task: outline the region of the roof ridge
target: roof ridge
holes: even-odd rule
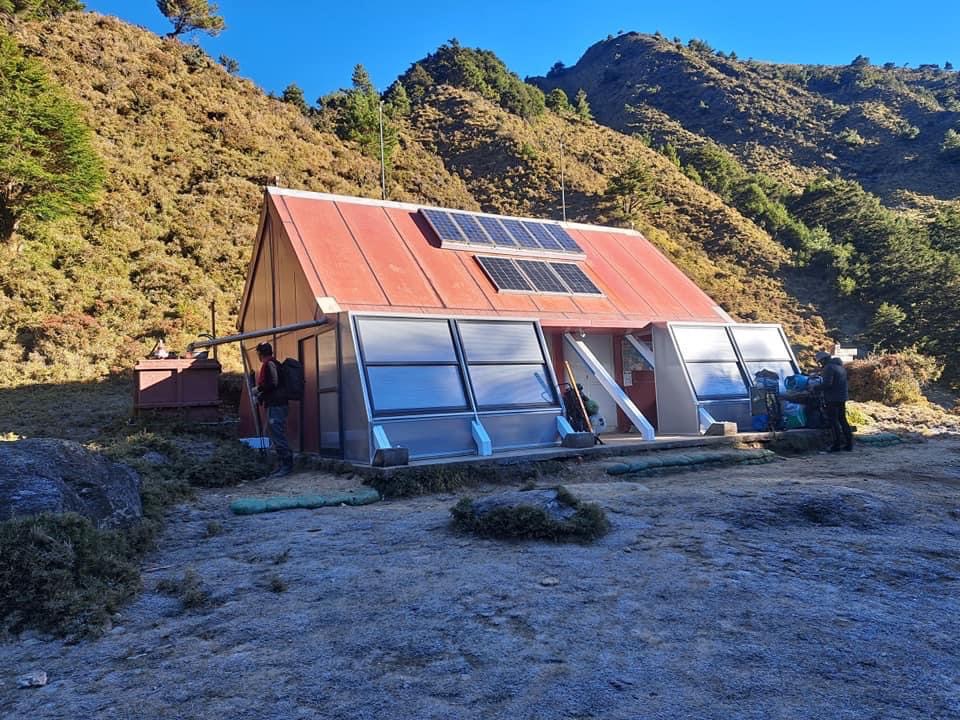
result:
[[[342,202],[379,207],[386,207],[407,210],[414,212],[424,209],[432,209],[492,216],[500,218],[546,222],[554,222],[564,227],[596,231],[612,232],[634,236],[643,237],[641,233],[631,229],[558,220],[550,218],[540,218],[520,216],[515,216],[456,208],[443,207],[425,204],[420,204],[354,196],[271,186],[266,186],[265,190],[267,194],[335,202]]]

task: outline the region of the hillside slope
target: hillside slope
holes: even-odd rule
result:
[[[940,151],[947,131],[960,126],[960,74],[932,66],[915,69],[873,66],[863,57],[847,66],[780,65],[743,60],[714,51],[705,43],[693,40],[687,47],[656,35],[628,33],[593,44],[574,66],[530,80],[547,91],[559,86],[572,98],[579,88],[585,89],[597,120],[618,130],[646,133],[660,142],[671,138],[670,122],[662,126],[660,113],[687,131],[712,138],[738,156],[749,168],[766,172],[796,186],[818,174],[837,174],[859,182],[868,190],[893,201],[902,190],[942,200],[960,197],[960,162],[951,154]],[[627,105],[639,108],[639,116],[629,111]]]
[[[104,161],[107,179],[100,199],[90,211],[71,221],[33,227],[21,255],[0,258],[0,352],[12,365],[0,371],[0,382],[96,377],[145,353],[160,335],[176,348],[209,328],[209,302],[217,301],[220,328],[232,327],[259,215],[263,186],[276,181],[295,188],[369,196],[379,196],[379,164],[331,134],[320,132],[292,106],[270,98],[250,81],[232,76],[196,48],[96,13],[72,13],[49,23],[22,23],[13,27],[15,37],[27,53],[36,56],[79,104],[95,134],[95,146]],[[441,162],[409,141],[396,174],[410,185],[396,189],[398,198],[425,197],[440,204],[473,205],[459,180],[446,173]],[[415,173],[403,170],[406,163],[417,168]]]
[[[356,146],[322,130],[293,106],[268,97],[251,82],[232,76],[195,48],[96,13],[72,13],[49,23],[19,23],[11,29],[26,52],[37,57],[82,107],[109,177],[97,205],[73,220],[30,227],[22,254],[0,257],[0,384],[85,379],[127,367],[161,336],[177,348],[209,329],[209,302],[217,301],[220,328],[232,326],[256,227],[263,186],[278,177],[284,186],[378,198],[379,167]],[[591,222],[613,221],[603,193],[609,179],[635,157],[663,180],[658,191],[664,204],[641,218],[640,228],[728,311],[744,319],[782,321],[797,343],[808,348],[826,342],[825,329],[816,309],[791,296],[780,276],[789,269],[790,256],[764,232],[636,139],[593,123],[577,122],[549,111],[525,122],[472,91],[437,85],[403,124],[388,183],[391,199],[462,208],[559,218],[559,161],[554,149],[561,133],[565,140],[569,219]]]

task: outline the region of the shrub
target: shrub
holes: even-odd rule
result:
[[[200,576],[193,567],[188,567],[180,579],[170,578],[164,578],[157,583],[157,591],[176,597],[180,599],[184,608],[198,608],[207,605],[210,599],[208,592],[203,588]]]
[[[921,354],[912,348],[895,353],[884,353],[871,356],[863,360],[855,360],[847,366],[849,387],[851,399],[862,401],[877,401],[890,405],[896,405],[922,402],[924,398],[920,388],[939,379],[943,367],[933,358]]]
[[[576,513],[566,520],[556,520],[540,507],[526,505],[498,508],[482,516],[475,515],[472,498],[462,498],[451,510],[455,525],[485,537],[512,539],[543,539],[555,541],[573,540],[588,541],[602,537],[609,529],[609,522],[602,508],[595,504],[582,502],[560,485],[557,489],[557,502],[576,509]]]
[[[125,532],[97,530],[88,519],[73,513],[59,515],[49,514],[0,522],[0,627],[7,631],[18,631],[26,627],[34,627],[47,632],[93,634],[103,627],[121,604],[139,591],[140,585],[136,543]]]

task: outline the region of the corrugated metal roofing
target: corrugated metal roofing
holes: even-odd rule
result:
[[[577,263],[602,291],[603,297],[508,293],[498,293],[469,250],[441,249],[434,233],[414,205],[291,190],[268,188],[267,196],[283,226],[315,295],[333,297],[343,310],[538,317],[544,327],[642,328],[652,322],[687,320],[716,322],[727,320],[726,313],[638,232],[570,223],[562,223],[585,252],[587,258]]]

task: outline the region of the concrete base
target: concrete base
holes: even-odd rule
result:
[[[774,434],[767,432],[741,433],[734,435],[700,436],[659,436],[653,441],[644,441],[637,433],[621,434],[610,433],[602,435],[603,445],[594,445],[583,448],[566,448],[559,446],[508,451],[497,453],[490,457],[478,456],[416,460],[405,466],[373,466],[336,459],[314,457],[317,468],[340,473],[352,472],[364,478],[387,478],[429,468],[461,469],[466,471],[475,466],[509,466],[580,457],[586,460],[593,460],[667,450],[709,447],[725,447],[741,445],[763,445],[774,440],[780,442],[792,440],[815,445],[822,439],[823,433],[819,430],[798,429]]]
[[[595,436],[591,433],[587,432],[573,432],[567,434],[562,441],[562,447],[567,448],[589,448],[597,444]]]
[[[373,466],[378,467],[382,467],[405,466],[409,464],[409,449],[404,447],[393,447],[391,448],[383,448],[376,450],[373,460]]]
[[[737,424],[733,422],[713,422],[708,428],[704,434],[708,436],[732,436],[737,434]]]

